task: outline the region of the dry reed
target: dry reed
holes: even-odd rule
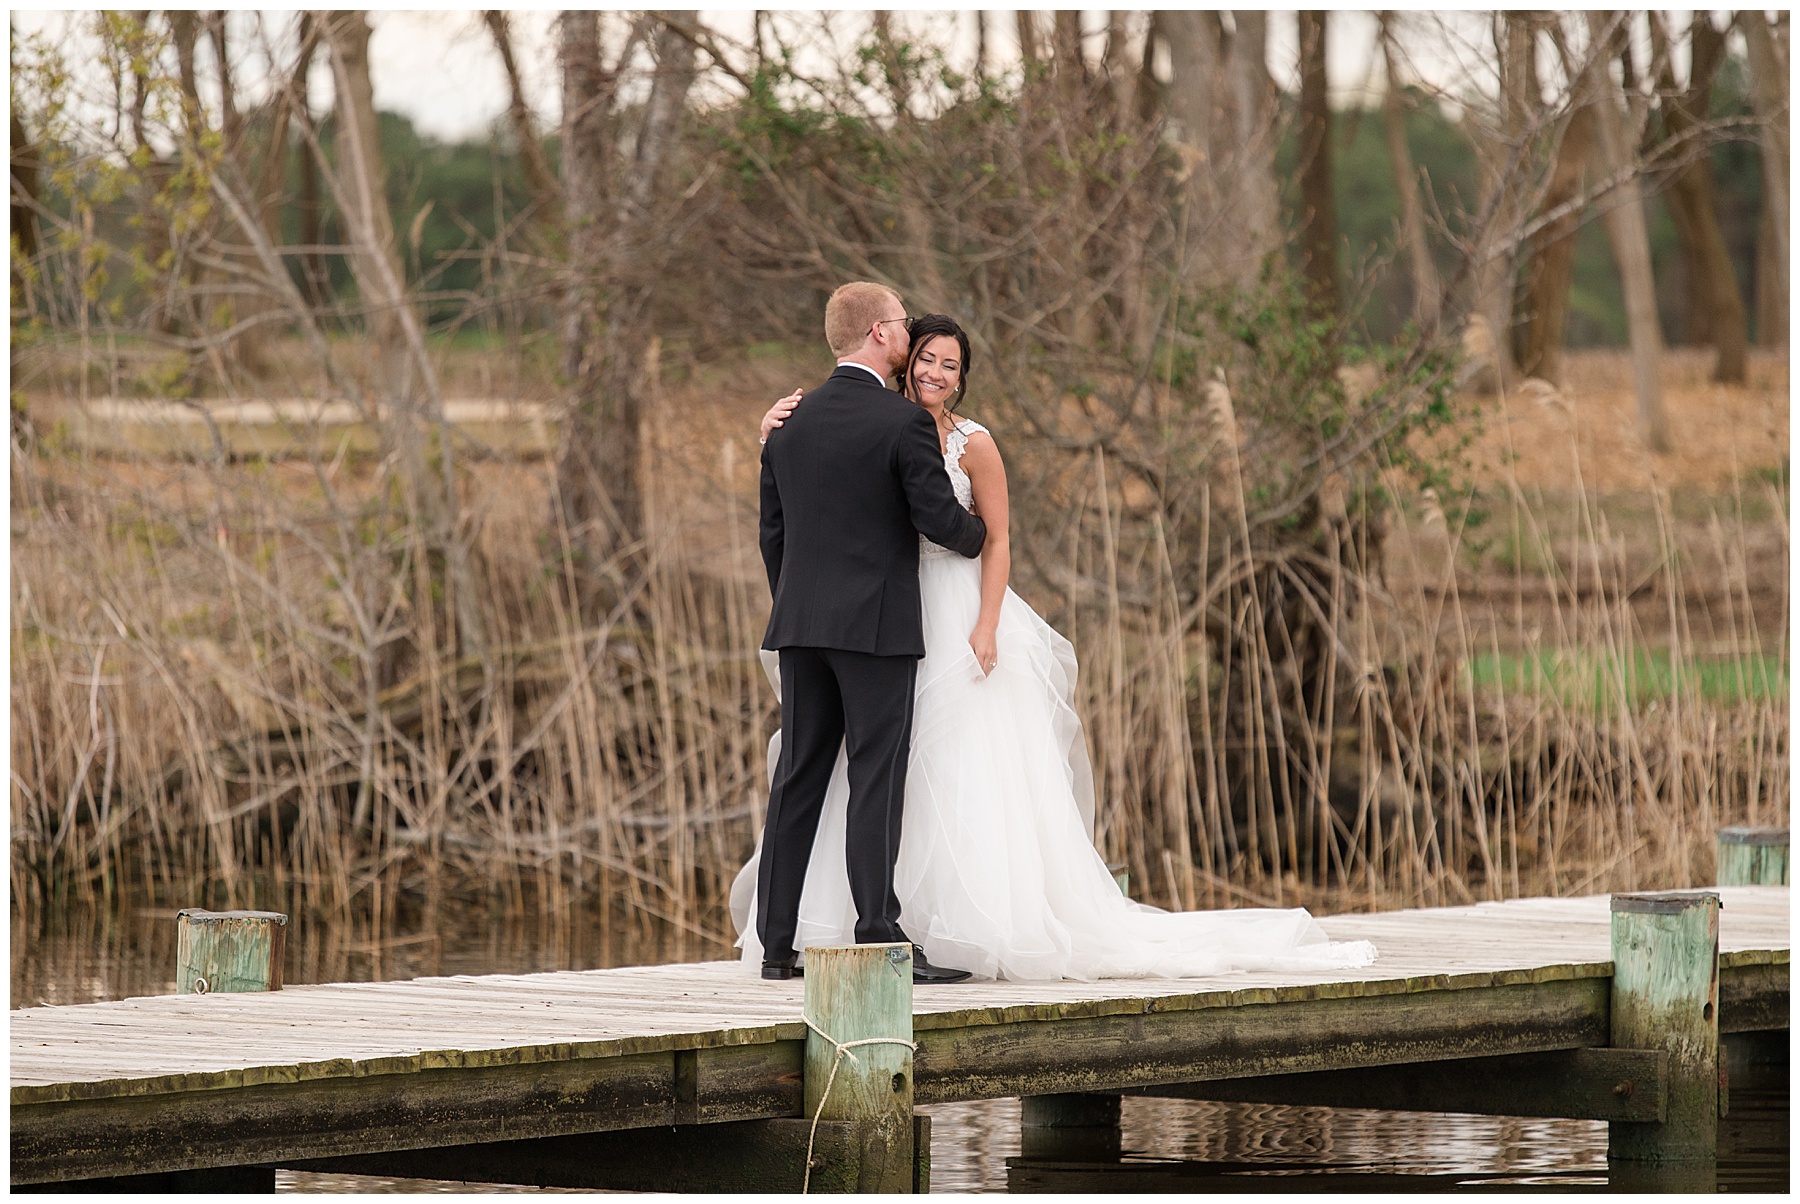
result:
[[[229,464],[106,464],[43,446],[14,448],[12,898],[24,916],[131,903],[271,906],[333,920],[377,943],[398,925],[430,931],[445,905],[477,902],[502,913],[589,914],[602,934],[601,960],[646,953],[680,959],[721,954],[732,938],[724,897],[759,824],[775,705],[754,654],[767,605],[753,539],[752,466],[725,454],[705,472],[649,471],[652,536],[635,593],[599,625],[580,620],[566,542],[550,524],[549,465],[489,460],[465,470],[462,523],[472,552],[486,650],[454,660],[437,653],[445,609],[412,603],[426,554],[383,466],[347,458]],[[1655,498],[1660,548],[1649,575],[1609,549],[1604,507],[1578,488],[1570,515],[1553,518],[1516,486],[1494,523],[1546,548],[1563,535],[1600,555],[1514,567],[1510,605],[1533,605],[1537,626],[1473,622],[1457,569],[1464,535],[1431,506],[1410,527],[1441,544],[1436,566],[1394,579],[1340,570],[1321,595],[1322,625],[1346,644],[1324,663],[1359,680],[1327,682],[1306,709],[1272,703],[1295,659],[1258,618],[1268,577],[1207,581],[1207,550],[1174,561],[1156,523],[1139,522],[1097,453],[1065,547],[1035,549],[1103,589],[1033,598],[1075,641],[1083,664],[1079,699],[1101,792],[1099,845],[1129,867],[1137,897],[1172,908],[1299,904],[1341,910],[1706,882],[1718,825],[1786,821],[1788,724],[1785,697],[1709,698],[1683,670],[1695,652],[1688,595],[1704,580],[1724,618],[1718,639],[1752,665],[1788,652],[1756,623],[1741,509],[1714,522],[1710,564],[1675,536],[1666,495]],[[1473,688],[1467,666],[1503,647],[1528,662],[1600,663],[1598,697],[1570,700],[1551,690]],[[1652,643],[1669,651],[1674,690],[1646,705],[1631,668]],[[1240,627],[1223,647],[1181,606],[1182,588],[1216,600]],[[723,517],[723,547],[697,547],[696,510]],[[1667,634],[1646,636],[1643,598],[1666,610]],[[1148,600],[1126,596],[1120,575],[1162,583]],[[1213,508],[1242,514],[1242,494]]]

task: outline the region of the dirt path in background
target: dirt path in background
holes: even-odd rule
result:
[[[1789,442],[1788,366],[1785,352],[1752,352],[1748,386],[1723,386],[1710,383],[1711,351],[1678,348],[1662,357],[1664,394],[1673,449],[1668,455],[1651,456],[1638,436],[1628,352],[1607,350],[1575,352],[1569,358],[1569,381],[1560,389],[1516,388],[1507,395],[1469,398],[1483,411],[1483,429],[1470,451],[1472,477],[1478,485],[1500,485],[1512,477],[1523,487],[1573,491],[1583,488],[1603,494],[1648,490],[1652,484],[1730,492],[1735,483],[1786,464]]]

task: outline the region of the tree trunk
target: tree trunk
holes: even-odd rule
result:
[[[1063,85],[1060,90],[1068,97],[1080,96],[1087,74],[1080,23],[1081,13],[1077,10],[1057,10],[1053,13],[1052,32],[1052,51],[1055,70]]]
[[[1565,380],[1563,357],[1566,333],[1569,295],[1573,282],[1576,241],[1586,207],[1577,205],[1545,226],[1533,239],[1521,295],[1525,298],[1524,326],[1519,357],[1519,371],[1561,385]],[[1588,165],[1595,148],[1594,118],[1590,105],[1575,103],[1565,123],[1552,170],[1539,211],[1548,214],[1578,199],[1587,182]]]
[[[22,287],[21,265],[35,258],[38,248],[36,213],[32,206],[38,199],[38,159],[36,146],[30,141],[16,106],[10,114],[10,170],[12,189],[10,232],[14,250],[12,273],[15,290]]]
[[[38,246],[36,214],[33,207],[38,198],[38,154],[36,146],[30,141],[16,105],[10,115],[10,169],[11,191],[10,240],[10,283],[13,300],[9,329],[36,318],[38,310],[31,266],[37,254]],[[16,438],[29,430],[28,410],[19,404],[9,407],[11,429]],[[20,342],[16,336],[11,342],[9,360],[15,382],[22,377],[19,362]]]
[[[195,62],[195,54],[198,35],[198,15],[194,10],[169,10],[167,15],[177,59],[177,71],[180,89],[186,109],[184,127],[189,129],[202,127],[206,124],[200,109]]]
[[[171,249],[171,227],[159,200],[173,172],[173,166],[149,141],[145,127],[145,120],[151,87],[149,60],[156,54],[148,25],[150,12],[137,12],[126,26],[126,44],[120,48],[131,65],[132,96],[129,113],[136,156],[141,156],[144,165],[139,190],[139,212],[143,218],[141,241],[144,263],[159,265]],[[152,307],[150,317],[154,328],[161,334],[175,334],[178,329],[175,314],[166,299],[171,291],[161,281],[158,288],[159,301]]]
[[[602,64],[597,19],[592,12],[565,12],[560,19],[560,55],[563,73],[563,193],[573,279],[564,299],[564,364],[575,393],[557,471],[560,504],[583,569],[584,607],[614,601],[624,585],[627,558],[644,535],[641,469],[641,416],[656,356],[647,310],[658,286],[663,248],[658,237],[669,175],[696,69],[693,44],[659,21],[653,44],[655,68],[632,163],[622,187],[614,191],[609,175],[616,150],[612,129],[618,75]],[[696,26],[697,13],[680,11],[669,18]]]
[[[317,47],[318,29],[308,14],[301,14],[299,21],[299,49],[285,88],[271,103],[270,126],[266,148],[258,174],[254,200],[265,231],[276,245],[282,243],[280,215],[286,196],[286,170],[289,159],[289,136],[296,110],[300,113],[302,122],[309,122],[307,79]],[[312,189],[316,199],[316,178]]]
[[[1620,275],[1629,328],[1640,434],[1649,450],[1662,454],[1671,450],[1659,375],[1662,340],[1656,307],[1655,288],[1639,177],[1635,170],[1635,149],[1626,126],[1623,99],[1608,70],[1608,56],[1595,53],[1588,77],[1601,163],[1609,178],[1626,173],[1624,182],[1598,201]],[[1608,18],[1590,12],[1588,22],[1595,46],[1601,43]]]
[[[1229,284],[1242,288],[1254,284],[1265,256],[1279,244],[1279,219],[1273,171],[1274,97],[1266,66],[1266,25],[1261,14],[1235,14],[1239,21],[1235,36],[1229,39],[1216,11],[1166,10],[1157,14],[1157,26],[1167,43],[1173,72],[1166,104],[1175,129],[1186,203],[1184,259],[1186,279],[1201,285]]]
[[[1232,82],[1236,157],[1232,174],[1238,190],[1237,205],[1247,237],[1245,253],[1259,273],[1263,259],[1279,246],[1282,238],[1275,170],[1275,153],[1277,141],[1277,93],[1267,65],[1267,13],[1261,10],[1235,10],[1235,29],[1229,46],[1228,65]]]
[[[373,97],[367,47],[371,33],[365,14],[355,10],[333,12],[323,18],[325,36],[331,48],[337,122],[336,159],[350,208],[342,217],[352,249],[350,263],[375,349],[384,362],[385,389],[406,393],[404,374],[396,359],[405,354],[391,282],[404,279],[385,188],[385,172],[380,153],[379,128]]]
[[[1404,105],[1392,29],[1392,13],[1382,12],[1378,20],[1387,81],[1383,108],[1384,128],[1391,168],[1401,208],[1400,223],[1401,241],[1405,249],[1412,286],[1414,316],[1423,326],[1435,321],[1440,307],[1441,282],[1429,248],[1419,182],[1406,137]]]
[[[210,13],[204,20],[204,26],[213,49],[221,96],[221,128],[228,151],[237,151],[243,130],[241,115],[237,107],[229,51],[226,22],[229,12],[221,10]]]
[[[1321,317],[1335,318],[1340,310],[1337,256],[1338,237],[1334,203],[1326,65],[1327,12],[1321,10],[1299,12],[1299,45],[1300,79],[1298,152],[1301,200],[1301,244],[1309,297],[1315,312]]]
[[[553,222],[560,216],[560,190],[549,168],[524,91],[513,50],[507,13],[499,10],[486,10],[484,16],[505,70],[509,86],[509,114],[530,193],[537,207],[539,220]]]
[[[1138,81],[1138,75],[1134,64],[1128,61],[1126,54],[1129,36],[1126,11],[1112,9],[1108,14],[1108,30],[1103,59],[1103,70],[1111,90],[1115,123],[1122,123],[1136,108],[1135,93]]]
[[[1788,171],[1789,167],[1788,68],[1785,36],[1779,46],[1761,10],[1741,12],[1736,20],[1745,37],[1748,51],[1753,105],[1760,122],[1759,142],[1762,152],[1764,213],[1759,227],[1757,309],[1758,345],[1786,346],[1788,329],[1789,283]]]
[[[295,108],[306,105],[306,80],[317,46],[317,25],[304,12],[299,16],[297,56],[284,88],[269,100],[269,126],[251,198],[268,242],[279,248],[284,242],[280,215],[286,198],[286,168],[289,161],[289,135]],[[245,372],[253,377],[265,374],[269,365],[268,351],[275,327],[265,324],[246,330],[236,341],[235,353]],[[239,308],[246,316],[267,312],[283,304],[278,297],[264,295],[245,298]],[[224,61],[224,13],[208,24],[214,36],[215,52]],[[241,133],[227,137],[238,162],[247,166],[247,149]],[[225,103],[228,124],[241,128],[234,101]],[[221,85],[227,97],[232,93],[227,79]]]
[[[1480,264],[1475,273],[1474,312],[1480,314],[1490,328],[1491,365],[1497,387],[1503,387],[1514,377],[1515,301],[1519,251],[1510,243],[1523,215],[1524,195],[1531,179],[1529,147],[1537,134],[1543,106],[1535,69],[1536,23],[1530,13],[1508,12],[1495,15],[1493,35],[1501,89],[1499,134],[1481,147],[1485,208],[1490,216],[1483,233]]]
[[[604,278],[606,241],[614,220],[607,169],[612,155],[611,109],[616,82],[601,60],[599,15],[591,11],[566,11],[559,17],[559,57],[562,76],[561,182],[568,242],[569,283],[562,289],[563,372],[573,395],[557,466],[558,496],[569,539],[579,559],[584,607],[591,607],[622,531],[636,531],[638,519],[636,459],[638,442],[635,417],[629,429],[621,428],[619,408],[622,398],[605,390],[602,379],[600,296]],[[618,442],[628,444],[630,474],[619,476],[607,450]]]
[[[689,94],[697,74],[693,44],[666,25],[659,26],[654,42],[655,69],[642,129],[637,140],[634,166],[626,192],[636,209],[629,217],[632,233],[640,237],[653,227],[658,217],[653,208],[661,198],[665,179],[674,159]],[[697,11],[679,11],[668,14],[674,21],[691,26],[699,24]]]
[[[1689,273],[1685,307],[1691,315],[1702,316],[1703,330],[1688,329],[1689,342],[1710,342],[1717,352],[1712,380],[1723,383],[1745,383],[1747,370],[1747,314],[1716,211],[1716,197],[1708,145],[1696,132],[1708,118],[1713,78],[1724,53],[1724,37],[1711,24],[1706,12],[1695,12],[1692,19],[1690,83],[1685,95],[1677,93],[1666,54],[1661,57],[1661,90],[1664,96],[1664,138],[1675,145],[1677,159],[1687,161],[1675,169],[1669,200],[1670,213],[1678,215],[1676,223]],[[1652,29],[1661,30],[1661,14],[1652,14]]]
[[[1027,10],[1019,10],[1016,15],[1017,37],[1023,62],[1028,73],[1040,63],[1044,56],[1035,12]]]
[[[351,263],[378,362],[373,420],[395,456],[413,519],[427,552],[443,572],[441,598],[423,587],[413,601],[420,610],[440,606],[450,625],[442,629],[446,651],[479,656],[485,647],[482,619],[466,552],[456,532],[457,493],[453,445],[419,315],[411,309],[389,209],[368,55],[370,28],[363,11],[333,11],[320,18],[331,54],[338,123],[334,196],[347,229]],[[436,474],[426,459],[427,434],[435,435]]]
[[[316,249],[323,245],[323,214],[318,163],[310,143],[300,147],[298,157],[298,184],[295,205],[298,221],[299,244],[307,248],[300,256],[302,291],[309,305],[322,310],[331,297],[330,275],[323,254]],[[313,129],[309,81],[311,55],[298,65],[294,77],[294,101],[289,120],[297,117],[305,130]],[[320,22],[309,13],[300,15],[302,47],[311,47],[314,54],[322,33]]]
[[[1210,155],[1213,129],[1219,120],[1214,90],[1219,80],[1221,60],[1216,21],[1211,13],[1181,9],[1159,13],[1160,27],[1168,45],[1172,72],[1167,101],[1181,164],[1187,213],[1184,255],[1189,267],[1186,276],[1204,279],[1212,273],[1199,251],[1204,247],[1214,254],[1229,241],[1228,231],[1219,228],[1218,173]]]
[[[1755,308],[1756,344],[1767,349],[1786,346],[1788,325],[1783,266],[1787,261],[1780,245],[1786,240],[1775,216],[1777,204],[1776,187],[1765,174],[1761,190],[1762,202],[1757,227],[1754,304]]]

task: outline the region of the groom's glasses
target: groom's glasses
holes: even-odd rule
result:
[[[902,317],[902,318],[879,320],[874,325],[879,325],[897,322],[905,323],[905,328],[910,337],[916,319],[911,317]]]

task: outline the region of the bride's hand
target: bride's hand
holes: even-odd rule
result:
[[[969,643],[984,677],[990,675],[997,663],[997,640],[995,631],[978,628],[970,636]]]
[[[796,389],[793,393],[777,401],[762,417],[759,441],[764,443],[772,430],[781,427],[786,417],[790,415],[799,403],[803,394],[802,390]]]

